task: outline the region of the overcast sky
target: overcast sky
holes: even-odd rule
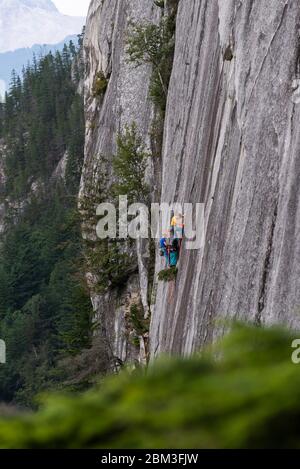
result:
[[[61,12],[67,15],[78,16],[86,16],[90,0],[53,0],[60,12]]]

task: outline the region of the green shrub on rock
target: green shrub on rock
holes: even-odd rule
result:
[[[102,71],[98,71],[100,72],[97,72],[93,86],[92,93],[94,97],[96,97],[103,96],[107,88],[108,84],[108,79],[107,79]]]
[[[133,304],[130,309],[130,322],[138,335],[142,335],[148,332],[149,332],[149,319],[145,319],[144,316],[143,311],[141,306],[136,304]]]
[[[176,267],[172,267],[167,269],[166,269],[159,272],[158,277],[159,281],[163,281],[168,282],[175,280],[178,272],[178,270]]]

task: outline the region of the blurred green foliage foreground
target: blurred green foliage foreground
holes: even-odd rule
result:
[[[291,343],[296,337],[289,332],[278,329],[265,329],[236,325],[230,334],[215,347],[200,357],[189,359],[162,360],[149,368],[147,372],[139,371],[132,373],[125,371],[118,376],[107,378],[98,388],[83,394],[69,397],[54,395],[48,396],[38,412],[34,414],[2,417],[0,421],[0,447],[6,448],[243,448],[300,447],[300,366],[291,363]]]

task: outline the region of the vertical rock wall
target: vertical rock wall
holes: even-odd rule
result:
[[[176,284],[159,283],[150,334],[152,356],[161,352],[188,353],[199,348],[223,331],[224,327],[215,321],[235,318],[254,321],[258,324],[284,322],[293,327],[300,326],[300,184],[300,131],[299,126],[300,104],[295,104],[299,69],[299,45],[300,9],[298,0],[181,0],[178,10],[175,59],[169,92],[164,140],[162,202],[205,202],[205,245],[203,250],[182,252]]]

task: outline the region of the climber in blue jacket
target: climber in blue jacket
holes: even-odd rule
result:
[[[179,240],[176,238],[173,239],[171,243],[170,244],[169,234],[164,232],[164,236],[160,239],[160,254],[165,257],[166,261],[166,268],[171,267],[176,267],[178,262],[180,248],[179,247]]]
[[[167,232],[165,232],[160,240],[160,249],[161,255],[163,255],[165,257],[166,261],[166,267],[169,267],[170,263],[170,249],[169,238],[170,234]]]

